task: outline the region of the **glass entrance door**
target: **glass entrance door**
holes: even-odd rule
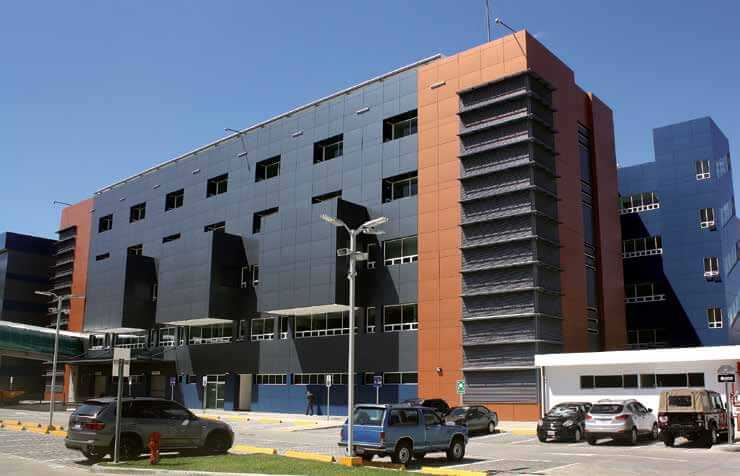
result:
[[[224,409],[225,386],[226,380],[226,375],[208,375],[207,378],[205,393],[205,407],[209,409]]]

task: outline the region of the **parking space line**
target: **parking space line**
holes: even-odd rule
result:
[[[528,439],[511,442],[511,444],[519,444],[528,443],[537,440],[537,438],[528,438]]]
[[[468,441],[473,442],[489,439],[492,438],[500,437],[508,435],[508,433],[494,433],[496,434],[491,434],[483,436],[472,438]]]
[[[537,474],[549,474],[553,472],[561,470],[566,468],[570,468],[574,466],[581,464],[579,463],[569,463],[571,464],[567,464],[546,469],[538,471]]]
[[[469,463],[464,463],[453,465],[449,465],[443,466],[446,468],[455,468],[467,466],[471,466],[480,464],[495,463],[493,462],[507,461],[504,459],[493,459],[489,460],[485,460]],[[472,458],[476,458],[475,456],[471,456]]]

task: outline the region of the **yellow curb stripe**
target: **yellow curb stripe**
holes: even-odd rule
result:
[[[289,450],[285,452],[284,451],[283,456],[291,458],[323,462],[330,463],[334,462],[334,456],[330,455],[314,453],[304,452]]]
[[[362,466],[363,462],[361,457],[356,456],[352,457],[348,456],[339,457],[337,462],[341,465],[351,467]]]
[[[268,418],[260,418],[262,419],[251,420],[253,421],[260,424],[278,424],[282,423],[282,419]]]
[[[439,475],[452,476],[487,476],[487,472],[474,471],[462,470],[450,468],[424,467],[420,468],[420,473],[425,474]]]
[[[231,452],[237,453],[248,454],[258,454],[277,455],[277,448],[270,448],[260,447],[245,445],[235,445],[231,448]]]
[[[536,430],[534,429],[513,429],[509,431],[505,431],[503,432],[509,433],[513,435],[520,436],[536,436],[537,434]]]

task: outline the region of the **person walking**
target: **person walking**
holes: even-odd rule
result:
[[[307,388],[306,395],[307,404],[306,411],[306,415],[309,415],[314,416],[315,395],[308,389]]]

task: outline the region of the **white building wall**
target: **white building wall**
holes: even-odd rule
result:
[[[716,370],[723,365],[729,365],[735,368],[738,361],[732,360],[720,360],[712,361],[705,360],[695,362],[649,363],[614,365],[605,364],[595,365],[575,365],[551,367],[544,367],[545,397],[544,408],[548,409],[559,403],[570,401],[587,401],[593,403],[601,399],[636,399],[657,414],[660,392],[672,387],[640,388],[618,388],[580,389],[580,376],[585,375],[613,375],[638,374],[638,386],[640,381],[639,374],[697,373],[704,373],[705,388],[719,392],[726,402],[724,384],[717,383]],[[730,392],[734,391],[731,385]]]

